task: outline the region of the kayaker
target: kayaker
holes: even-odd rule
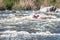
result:
[[[34,18],[38,18],[36,19],[40,18],[40,14],[36,14],[35,13]]]

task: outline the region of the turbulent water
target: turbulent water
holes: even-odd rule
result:
[[[37,11],[0,11],[0,40],[60,40],[60,13],[50,13],[52,14],[48,13],[45,13]],[[36,13],[39,13],[43,15],[51,15],[57,17],[53,19],[54,18],[48,18],[44,19],[46,18],[42,19],[37,19],[32,16]]]

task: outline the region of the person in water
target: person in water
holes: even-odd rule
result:
[[[40,13],[39,15],[38,13],[34,15],[34,18],[38,19],[39,17],[40,19]]]
[[[51,6],[50,11],[55,12],[57,8],[56,7],[52,7]]]

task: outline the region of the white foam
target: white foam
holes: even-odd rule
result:
[[[47,12],[47,10],[49,10],[52,6],[48,7],[44,7],[40,9],[40,12]]]
[[[21,31],[17,33],[22,34],[27,34],[28,36],[29,33],[25,31]]]

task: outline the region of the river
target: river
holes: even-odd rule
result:
[[[38,11],[21,11],[23,10],[19,11],[10,11],[6,10],[8,11],[0,11],[0,40],[60,40],[60,13],[56,13],[52,14],[57,18],[53,19],[48,19],[50,18],[44,19],[36,19],[33,17],[31,16],[34,14],[38,12],[41,14],[47,15],[47,13],[42,13]]]

